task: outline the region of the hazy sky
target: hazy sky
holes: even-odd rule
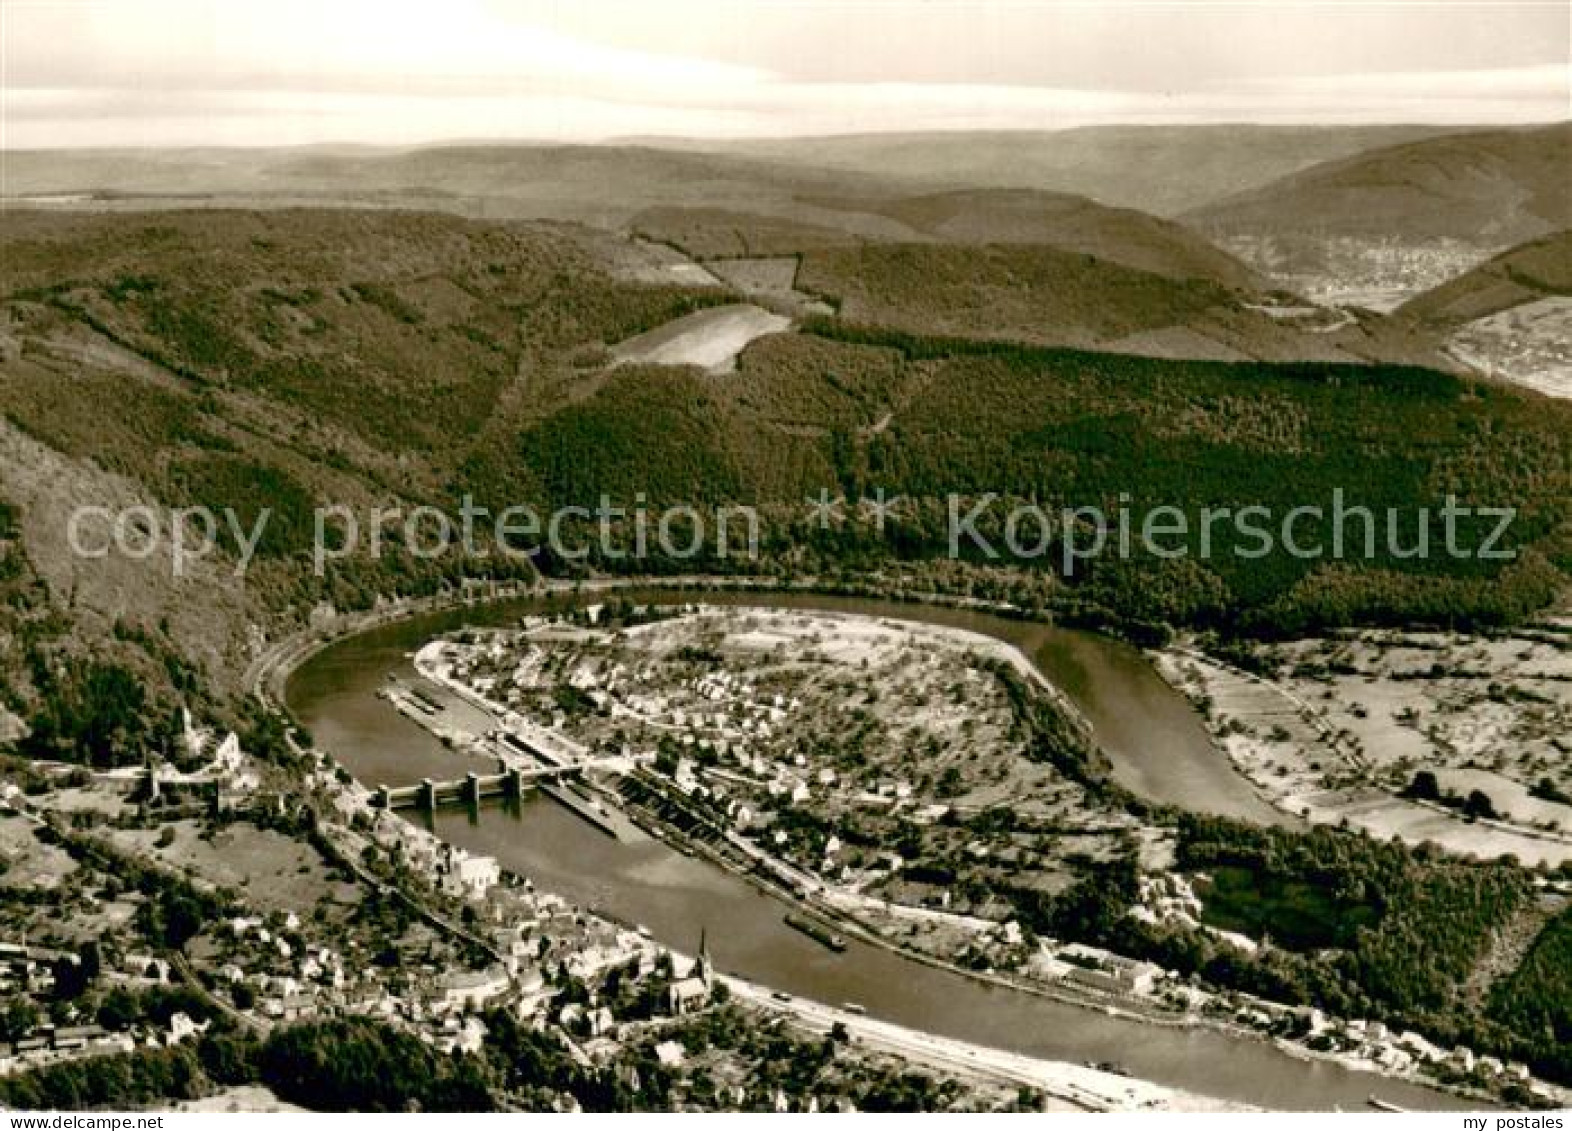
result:
[[[1493,3],[1435,0],[1271,2],[984,0],[260,0],[0,0],[1,144],[8,148],[91,145],[276,144],[330,141],[414,142],[444,138],[601,138],[633,134],[767,135],[945,128],[1050,128],[1111,121],[1535,121],[1572,117],[1572,5],[1565,1]]]

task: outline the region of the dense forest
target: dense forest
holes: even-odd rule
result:
[[[1055,516],[1066,508],[1097,507],[1115,524],[1123,510],[1135,529],[1157,508],[1176,507],[1189,527],[1159,552],[1145,552],[1138,537],[1127,557],[1111,535],[1107,554],[1073,564],[1065,597],[1124,617],[1262,633],[1296,633],[1355,623],[1501,624],[1514,622],[1552,600],[1569,559],[1567,499],[1572,488],[1572,421],[1534,398],[1425,370],[1337,365],[1186,363],[905,336],[823,320],[806,335],[757,346],[727,383],[661,371],[625,372],[593,397],[538,423],[520,441],[521,456],[553,504],[595,505],[603,489],[620,498],[641,490],[653,501],[736,499],[768,508],[828,487],[854,498],[880,489],[906,500],[883,532],[854,528],[819,537],[784,518],[772,528],[776,542],[806,549],[822,567],[944,554],[954,522],[946,499],[997,496],[959,548],[977,564],[1022,566],[1063,575],[1062,538],[1029,559],[1010,554],[1003,527],[1012,506],[1032,504]],[[1205,533],[1199,520],[1206,508],[1263,508],[1275,522],[1301,505],[1321,508],[1324,517],[1306,524],[1322,555],[1300,557],[1279,543],[1264,553],[1227,520]],[[1449,494],[1462,506],[1518,508],[1498,547],[1513,560],[1485,560],[1444,550],[1440,510]],[[1482,548],[1498,523],[1492,516],[1458,518],[1456,546]],[[824,419],[817,438],[777,421]]]
[[[20,339],[36,343],[9,364],[0,409],[9,425],[61,455],[127,477],[170,505],[232,506],[243,523],[271,508],[247,590],[260,615],[328,600],[340,607],[368,603],[381,591],[425,592],[466,573],[528,572],[514,559],[419,561],[392,529],[380,557],[345,556],[320,579],[305,572],[316,506],[397,501],[457,510],[467,495],[486,508],[661,504],[751,504],[763,517],[763,559],[615,560],[597,551],[580,565],[542,556],[545,569],[869,571],[949,554],[953,522],[947,501],[998,497],[957,549],[976,565],[1066,576],[1060,611],[1152,624],[1198,625],[1254,634],[1299,633],[1351,623],[1506,624],[1547,604],[1572,560],[1572,407],[1527,393],[1420,368],[1373,364],[1174,361],[936,334],[941,322],[821,317],[751,344],[728,375],[649,365],[607,369],[605,346],[685,312],[738,297],[724,290],[629,282],[582,233],[552,224],[489,225],[450,217],[307,212],[223,214],[195,211],[151,218],[31,216],[7,226],[0,286]],[[1056,517],[1063,508],[1098,508],[1114,522],[1177,507],[1189,528],[1151,553],[1140,543],[1066,565],[1062,530],[1025,557],[1000,548],[1007,513],[1025,503]],[[1298,506],[1349,510],[1341,557],[1328,549],[1330,517],[1303,524],[1321,554],[1301,557],[1225,521],[1203,530],[1205,509],[1265,508],[1272,531]],[[1447,551],[1436,512],[1450,495],[1463,507],[1516,507],[1493,561]],[[828,531],[806,521],[803,501],[825,490],[854,500],[881,490],[902,500],[882,530],[854,520]],[[1024,249],[966,249],[969,293],[1017,279]],[[908,272],[899,257],[920,252],[895,246],[821,253],[891,261],[889,272],[935,284],[933,271]],[[1498,523],[1478,515],[1458,520],[1457,545],[1479,548]],[[114,414],[81,414],[81,400],[116,404]],[[64,360],[80,400],[58,396]],[[1429,510],[1429,545],[1421,547],[1421,509]]]
[[[1495,988],[1488,1009],[1490,1017],[1521,1037],[1524,1047],[1531,1050],[1542,1072],[1562,1080],[1572,1079],[1572,910],[1564,911],[1543,930],[1517,971]]]

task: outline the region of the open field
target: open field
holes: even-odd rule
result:
[[[1556,636],[1484,639],[1451,635],[1366,633],[1359,636],[1257,646],[1255,655],[1275,676],[1263,679],[1185,649],[1159,655],[1161,670],[1205,709],[1214,734],[1235,762],[1279,807],[1319,822],[1342,822],[1414,844],[1430,840],[1456,852],[1484,857],[1514,854],[1526,864],[1572,860],[1572,806],[1552,799],[1565,796],[1572,773],[1564,748],[1572,726],[1572,654]],[[1441,796],[1405,797],[1421,770],[1435,775]],[[1461,803],[1478,789],[1491,809],[1465,815]]]
[[[106,835],[115,845],[213,886],[242,892],[250,905],[264,912],[303,912],[323,903],[344,904],[359,902],[360,889],[335,879],[317,850],[299,839],[244,823],[228,825],[208,835],[198,821],[184,820],[163,827],[174,831],[172,836],[158,828],[116,830]]]
[[[77,871],[77,864],[64,850],[40,839],[36,834],[37,826],[31,821],[9,813],[0,817],[0,888],[8,892],[47,892],[58,888]]]
[[[695,365],[712,372],[727,372],[734,368],[737,356],[754,339],[784,330],[790,325],[790,319],[749,304],[734,304],[696,312],[624,341],[611,348],[616,364]]]
[[[1490,376],[1518,383],[1555,397],[1572,398],[1572,298],[1548,297],[1483,317],[1458,328],[1449,341],[1449,349],[1458,357]]]

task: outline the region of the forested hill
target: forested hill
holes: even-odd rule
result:
[[[1572,224],[1572,191],[1567,174],[1572,152],[1572,123],[1563,122],[1542,126],[1471,131],[1370,149],[1336,161],[1329,161],[1188,212],[1184,221],[1211,235],[1314,233],[1320,236],[1373,236],[1397,242],[1442,238],[1499,248],[1549,233]]]
[[[1408,301],[1398,310],[1401,316],[1443,326],[1456,325],[1547,298],[1572,295],[1572,228],[1522,244],[1451,280]]]
[[[339,210],[87,216],[8,214],[0,232],[0,481],[10,517],[3,700],[20,719],[37,711],[39,682],[102,645],[140,675],[149,695],[194,682],[231,687],[257,636],[297,622],[319,600],[355,608],[393,591],[427,591],[466,572],[529,569],[502,561],[417,560],[393,547],[378,562],[349,557],[318,580],[310,569],[313,508],[323,504],[456,506],[467,492],[489,506],[661,502],[758,503],[766,521],[762,570],[876,569],[897,558],[930,563],[946,555],[945,496],[993,493],[1052,506],[1211,507],[1329,505],[1338,487],[1352,506],[1435,508],[1449,491],[1470,505],[1516,505],[1511,564],[1389,556],[1337,565],[1288,557],[1096,561],[1062,582],[1039,560],[1004,573],[980,558],[943,571],[960,585],[1024,577],[1066,610],[1151,624],[1207,624],[1256,633],[1386,621],[1497,623],[1522,617],[1551,599],[1571,561],[1572,405],[1422,369],[1366,365],[1179,362],[952,338],[832,318],[754,341],[731,374],[634,364],[610,369],[606,346],[685,313],[739,298],[726,289],[637,282],[603,235],[566,225],[490,224],[444,216]],[[68,552],[63,532],[72,506],[142,502],[275,511],[248,576],[236,579],[228,553],[175,580],[167,559],[82,561]],[[823,530],[807,521],[802,500],[824,490],[853,497],[880,489],[906,498],[882,534],[864,520]],[[739,568],[739,562],[591,562],[607,569]]]

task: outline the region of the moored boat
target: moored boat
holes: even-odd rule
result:
[[[847,948],[846,940],[840,935],[815,922],[797,914],[792,913],[785,916],[784,920],[786,924],[834,951],[841,952]]]

